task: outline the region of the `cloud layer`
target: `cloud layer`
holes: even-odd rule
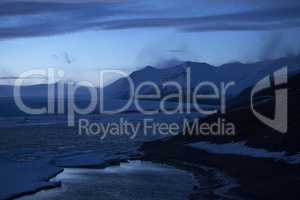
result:
[[[193,32],[216,31],[252,31],[292,29],[300,27],[300,2],[297,0],[279,0],[275,2],[270,0],[261,1],[255,0],[236,1],[230,0],[204,0],[200,1],[190,0],[186,1],[170,0],[163,1],[153,0],[146,1],[128,0],[62,0],[64,1],[52,0],[45,1],[39,0],[25,0],[19,1],[9,0],[5,0],[0,2],[0,39],[8,39],[26,37],[46,36],[80,31],[85,30],[111,30],[141,28],[174,28],[183,31]]]

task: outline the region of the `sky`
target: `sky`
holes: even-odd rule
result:
[[[18,76],[22,72],[33,69],[45,69],[51,67],[64,70],[67,78],[75,80],[97,80],[98,71],[104,69],[123,69],[129,72],[147,65],[162,66],[170,60],[206,62],[215,65],[220,65],[232,61],[251,62],[299,53],[300,47],[300,0],[173,0],[1,0],[0,5],[0,80],[6,80],[10,77]]]

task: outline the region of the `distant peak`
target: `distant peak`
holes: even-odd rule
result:
[[[156,70],[156,68],[152,66],[148,65],[143,69],[154,70]]]
[[[221,65],[217,67],[223,67],[234,66],[243,65],[245,64],[239,61],[232,61],[234,62],[229,62]]]
[[[189,61],[185,61],[184,64],[188,66],[192,65],[196,62]]]
[[[159,70],[158,69],[152,66],[149,65],[136,71],[132,72],[130,76],[134,76],[138,74],[142,74],[141,73],[143,74],[148,72],[149,73],[153,71]]]
[[[184,69],[185,68],[190,67],[194,68],[192,67],[216,67],[214,66],[204,62],[199,62],[189,61],[185,61],[183,64]]]

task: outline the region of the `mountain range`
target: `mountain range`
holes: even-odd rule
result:
[[[177,88],[163,87],[163,83],[170,81],[178,83],[182,86],[183,89],[187,89],[188,80],[190,83],[192,91],[199,83],[208,81],[218,86],[223,82],[225,83],[234,82],[235,84],[229,91],[229,96],[236,96],[245,89],[253,85],[261,79],[279,69],[287,66],[290,75],[291,75],[300,71],[300,56],[290,56],[278,59],[252,63],[247,63],[247,64],[238,62],[225,64],[220,66],[215,66],[203,63],[192,62],[188,61],[172,67],[164,68],[157,68],[150,66],[148,66],[140,70],[134,72],[129,76],[135,86],[137,86],[144,82],[149,81],[158,85],[162,93],[167,94],[174,92]],[[129,94],[129,84],[127,78],[121,78],[104,88],[104,94],[110,97],[117,98],[128,98]],[[144,94],[148,94],[153,93],[153,88],[145,87],[140,91]],[[190,70],[191,78],[187,80],[188,69]],[[201,92],[207,92],[206,90]]]
[[[300,56],[290,56],[273,60],[251,63],[240,63],[238,62],[225,64],[220,66],[213,66],[206,63],[188,62],[183,62],[174,66],[165,68],[157,68],[148,66],[140,70],[135,71],[129,75],[136,87],[147,80],[158,85],[163,95],[173,94],[174,92],[178,92],[175,87],[163,87],[163,84],[168,81],[172,81],[177,83],[185,90],[188,85],[187,77],[189,68],[191,76],[190,85],[192,91],[199,83],[207,81],[214,83],[218,86],[221,82],[235,82],[235,85],[230,88],[227,93],[231,104],[234,108],[242,104],[249,103],[249,94],[251,87],[264,77],[273,74],[273,72],[287,65],[290,78],[300,72]],[[97,91],[103,90],[104,97],[105,101],[116,104],[126,104],[126,99],[130,96],[128,79],[124,77],[117,80],[111,84],[101,89],[97,88]],[[25,101],[30,105],[34,105],[38,107],[47,105],[48,85],[46,84],[21,86],[21,95]],[[13,85],[0,85],[0,109],[7,115],[14,115],[19,112],[13,102]],[[87,105],[90,100],[90,94],[87,87],[83,86],[76,91],[75,98],[78,105]],[[143,87],[140,93],[147,94],[153,94],[153,87]],[[63,83],[64,98],[68,93],[67,84]],[[218,103],[220,102],[210,101],[196,103],[209,105]],[[55,96],[58,97],[57,87],[59,83],[52,85],[55,89]],[[208,91],[200,91],[203,92],[210,92]]]

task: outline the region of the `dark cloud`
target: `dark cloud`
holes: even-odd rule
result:
[[[68,10],[73,10],[80,9],[80,5],[78,4],[74,4],[72,5],[64,3],[44,2],[4,2],[0,3],[1,8],[0,9],[0,16],[7,16],[24,15],[28,15],[44,13],[49,12],[62,12]]]
[[[154,27],[172,27],[183,28],[183,30],[192,31],[196,31],[229,30],[267,30],[271,29],[284,28],[299,27],[300,17],[300,6],[298,7],[287,7],[279,9],[253,11],[243,12],[231,14],[227,14],[207,16],[198,17],[178,18],[149,18],[139,19],[119,20],[109,21],[99,24],[102,28],[107,29],[126,29],[131,28]]]
[[[216,31],[271,31],[278,30],[293,29],[300,28],[300,21],[295,21],[297,22],[285,22],[265,23],[249,23],[243,24],[245,23],[229,23],[223,22],[225,23],[212,24],[208,24],[200,25],[183,29],[184,31],[195,32]]]
[[[149,6],[154,0],[149,1],[144,5],[135,0],[129,1],[114,1],[96,0],[92,1],[70,0],[59,1],[53,0],[48,0],[47,2],[37,1],[26,1],[22,2],[10,1],[5,1],[0,4],[0,17],[18,17],[19,23],[13,25],[7,24],[4,20],[0,21],[0,39],[4,39],[24,37],[44,36],[69,33],[79,31],[92,29],[97,30],[111,30],[141,28],[154,28],[158,27],[169,28],[176,28],[183,31],[201,32],[208,31],[247,31],[276,30],[296,28],[300,27],[300,2],[295,0],[280,0],[275,2],[270,0],[261,1],[255,0],[236,1],[230,0],[226,1],[222,0],[200,1],[188,0],[190,4],[186,3],[183,5],[192,7],[192,3],[199,7],[199,12],[198,16],[189,16],[186,10],[179,14],[178,10],[180,6],[175,6],[177,9],[160,6]],[[208,6],[218,4],[234,4],[234,2],[243,2],[249,5],[253,5],[250,10],[226,14],[219,14],[217,13],[204,16],[200,9],[202,4]],[[254,9],[256,4],[263,5],[261,8]],[[174,4],[183,4],[176,0]],[[182,13],[187,14],[184,17]]]

